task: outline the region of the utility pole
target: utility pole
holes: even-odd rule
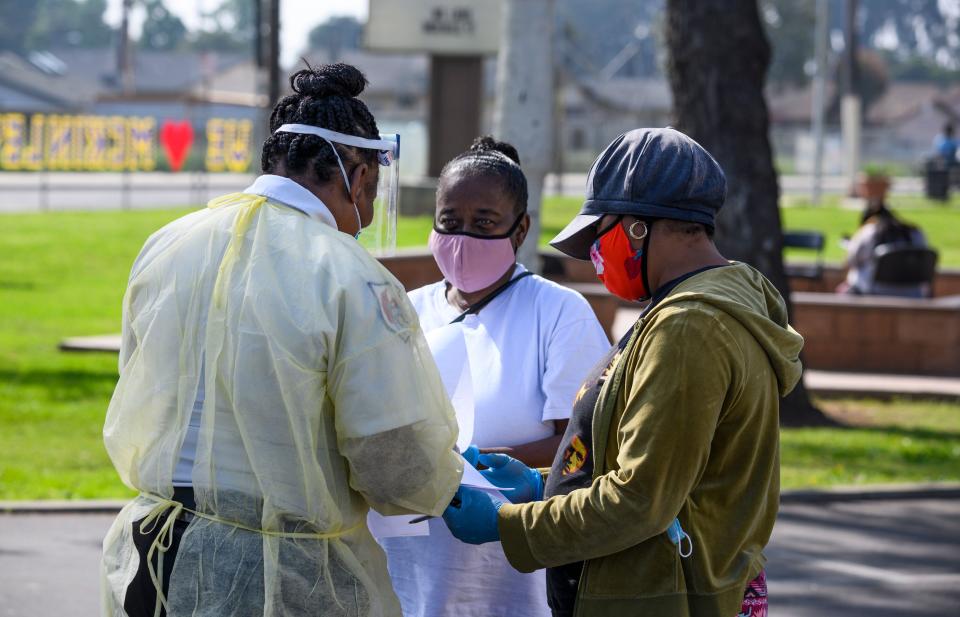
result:
[[[859,0],[847,0],[845,20],[845,47],[843,81],[843,94],[841,102],[841,120],[846,166],[846,172],[850,195],[854,194],[860,165],[861,151],[861,121],[862,109],[859,91],[859,79],[857,65],[857,51],[858,45],[856,20]]]
[[[271,18],[276,15],[279,22],[279,6],[275,12],[273,5],[278,5],[278,0],[247,0],[253,2],[254,16],[254,46],[253,53],[256,70],[255,74],[257,95],[263,98],[264,102],[260,110],[259,119],[255,124],[254,135],[255,143],[262,144],[269,135],[269,117],[278,97],[279,85],[274,85],[279,73],[277,66],[279,51],[279,23],[275,29],[271,25]],[[278,34],[274,45],[274,32]]]
[[[248,0],[253,3],[254,17],[253,16],[254,24],[254,61],[257,68],[262,69],[265,65],[265,58],[263,41],[264,37],[263,30],[263,0]]]
[[[269,85],[268,96],[268,104],[271,108],[280,99],[280,85],[281,81],[280,68],[280,0],[268,0],[269,7],[268,14],[269,25],[268,56]]]
[[[812,203],[816,205],[820,204],[822,190],[824,136],[824,109],[825,87],[827,68],[828,8],[827,0],[817,0],[816,9],[815,50],[816,72],[813,82],[812,103],[812,131],[814,139],[814,145]]]
[[[119,37],[117,64],[118,79],[122,92],[126,95],[132,94],[134,89],[133,68],[132,47],[129,34],[129,21],[133,0],[123,0],[122,9],[122,16]]]
[[[554,142],[552,114],[555,108],[552,47],[554,19],[554,0],[505,0],[503,7],[502,44],[498,59],[498,83],[494,119],[496,137],[512,142],[517,148],[528,183],[528,213],[532,222],[526,240],[518,253],[518,260],[533,271],[539,272],[538,243],[539,239],[541,202],[544,179],[551,166]]]
[[[117,63],[118,82],[122,93],[126,98],[133,95],[135,88],[132,45],[130,37],[130,14],[134,0],[123,0],[122,7],[122,16],[120,28]],[[124,164],[121,185],[121,207],[124,211],[130,208],[130,196],[131,192],[130,179],[130,169]],[[41,209],[47,209],[47,174],[45,170],[41,175],[41,192],[42,198]]]

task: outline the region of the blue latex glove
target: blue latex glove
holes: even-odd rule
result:
[[[478,461],[489,468],[480,472],[494,485],[501,488],[514,489],[503,493],[512,503],[525,503],[542,499],[544,487],[543,480],[540,472],[527,466],[520,461],[505,454],[497,453],[479,454]]]
[[[480,454],[479,448],[475,444],[471,444],[468,448],[461,453],[464,458],[473,466],[476,467],[478,463],[478,458]]]
[[[490,493],[482,490],[461,486],[458,490],[451,505],[443,512],[443,519],[454,536],[465,543],[474,544],[483,544],[489,542],[499,541],[500,537],[497,523],[497,513],[504,504]],[[453,506],[458,501],[460,506]]]

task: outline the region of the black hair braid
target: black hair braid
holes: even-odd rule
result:
[[[518,165],[520,165],[520,160],[518,152],[512,144],[495,140],[491,135],[485,135],[476,138],[471,145],[467,152],[475,152],[479,153],[486,152],[498,152],[506,156]]]
[[[514,202],[514,210],[518,215],[527,211],[528,191],[526,178],[520,166],[520,157],[515,147],[509,143],[495,140],[492,136],[487,135],[476,138],[469,149],[448,162],[441,171],[441,179],[457,174],[473,177],[480,176],[488,176],[500,182],[505,195]]]
[[[290,85],[294,93],[281,98],[275,106],[269,120],[270,135],[263,144],[261,162],[263,172],[272,173],[282,164],[287,174],[311,170],[320,182],[327,182],[340,174],[337,158],[327,141],[317,136],[274,131],[283,124],[292,123],[312,125],[351,135],[367,138],[378,138],[378,130],[375,119],[363,102],[356,98],[367,84],[366,77],[356,68],[347,64],[338,63],[302,69],[290,76]],[[374,150],[334,144],[344,166],[360,161],[375,165],[378,153]]]

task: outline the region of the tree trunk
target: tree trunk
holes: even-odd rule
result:
[[[717,244],[727,258],[749,263],[760,270],[778,289],[790,305],[789,287],[783,264],[781,223],[778,205],[779,189],[768,136],[769,122],[763,91],[771,54],[758,11],[757,0],[667,0],[666,21],[666,39],[668,51],[668,74],[674,100],[674,111],[677,127],[700,143],[715,157],[728,178],[728,196],[717,222]],[[802,383],[781,403],[781,423],[792,426],[824,425],[833,423],[812,404]]]
[[[553,135],[552,115],[554,106],[552,52],[554,0],[505,0],[503,7],[502,39],[497,68],[497,93],[494,114],[494,131],[497,138],[511,143],[517,148],[528,183],[529,199],[527,208],[532,222],[527,238],[518,255],[519,261],[534,272],[540,272],[537,248],[540,232],[540,218],[543,181],[552,163]]]

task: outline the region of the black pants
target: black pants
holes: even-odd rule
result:
[[[139,565],[135,575],[125,593],[123,607],[128,617],[153,617],[157,600],[157,594],[147,564],[147,557],[151,545],[159,534],[171,513],[167,512],[160,519],[156,520],[150,533],[144,535],[140,531],[141,519],[132,523],[134,544],[139,557]],[[162,591],[166,598],[168,592],[170,579],[182,536],[188,526],[188,521],[178,519],[173,522],[171,545],[164,555],[162,578]],[[195,509],[192,490],[177,488],[174,494],[174,500],[181,502],[188,508]],[[159,550],[156,550],[152,558],[154,572],[160,575],[159,560]],[[166,617],[165,609],[161,609],[160,616]]]

